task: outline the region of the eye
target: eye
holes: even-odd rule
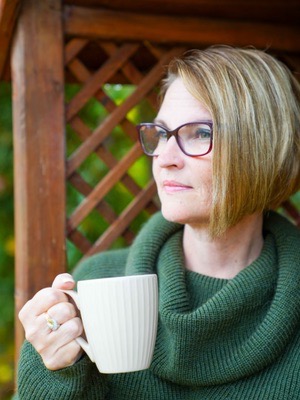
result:
[[[159,139],[167,139],[167,131],[161,127],[160,126],[156,126],[155,129],[155,137]]]
[[[212,134],[211,130],[209,126],[198,126],[195,130],[194,134],[195,138],[199,139],[210,140],[211,138],[211,134]]]

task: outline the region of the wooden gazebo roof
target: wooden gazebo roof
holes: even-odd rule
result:
[[[217,44],[228,44],[238,46],[246,46],[250,45],[260,48],[270,49],[278,55],[286,57],[299,71],[300,57],[300,42],[299,38],[300,28],[300,10],[299,1],[295,0],[247,0],[243,1],[233,0],[143,0],[64,0],[62,4],[62,15],[66,36],[75,34],[84,37],[98,37],[117,40],[148,40],[160,43],[189,44],[193,46]],[[9,62],[9,53],[14,29],[23,0],[0,0],[0,78],[10,79]],[[98,65],[99,60],[93,60],[92,50],[86,57],[90,57],[90,63]]]
[[[300,8],[297,0],[69,0],[0,0],[0,80],[11,80],[13,88],[15,172],[16,280],[16,311],[39,289],[52,281],[54,275],[66,269],[65,242],[66,236],[86,255],[108,248],[120,234],[128,244],[133,236],[129,225],[144,208],[151,214],[158,208],[154,200],[155,186],[152,181],[141,188],[128,173],[129,168],[141,154],[128,113],[140,101],[145,99],[155,108],[155,88],[162,75],[162,68],[174,56],[186,49],[219,44],[238,46],[252,46],[269,51],[282,59],[299,78],[300,64]],[[117,161],[107,149],[105,141],[115,126],[120,126],[132,143],[132,147],[122,159]],[[86,182],[80,172],[80,166],[90,154],[96,155],[107,167],[108,173],[94,186]],[[81,233],[80,224],[93,209],[107,221],[108,229],[93,243]],[[90,98],[96,101],[108,112],[107,117],[92,129],[82,120],[80,112]],[[112,209],[105,196],[119,181],[133,197],[131,203],[119,213]],[[133,84],[137,89],[121,104],[115,104],[103,90],[103,85],[108,82]],[[70,216],[66,217],[65,193],[67,180],[84,199]],[[73,129],[81,145],[66,160],[65,147],[66,125]],[[64,82],[76,82],[81,89],[69,102],[64,101]],[[296,222],[300,224],[299,211],[288,202],[285,207]],[[16,323],[17,349],[23,339],[21,327]]]

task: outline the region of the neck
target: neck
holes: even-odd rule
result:
[[[220,237],[213,239],[209,235],[207,227],[202,227],[189,225],[185,225],[183,239],[183,248],[185,257],[186,269],[205,275],[217,278],[227,279],[231,279],[247,266],[253,262],[259,256],[263,246],[262,225],[262,214],[254,214],[246,217]]]

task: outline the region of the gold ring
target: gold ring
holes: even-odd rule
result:
[[[47,323],[47,325],[50,329],[52,331],[56,331],[60,326],[60,325],[56,320],[52,318],[46,313],[45,315]]]

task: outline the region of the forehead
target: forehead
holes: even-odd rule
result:
[[[163,101],[157,116],[156,120],[163,122],[170,128],[173,129],[182,124],[189,122],[193,122],[203,120],[211,120],[212,117],[209,111],[204,107],[202,103],[189,92],[180,78],[176,78],[167,90]]]

